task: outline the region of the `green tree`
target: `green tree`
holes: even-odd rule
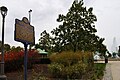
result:
[[[52,40],[53,42],[52,38],[49,33],[48,34],[46,30],[44,30],[41,34],[41,36],[39,40],[39,44],[37,44],[36,43],[35,48],[40,48],[45,50],[46,51],[51,52],[52,48]]]
[[[120,47],[119,45],[118,51],[118,55],[120,58]]]
[[[35,49],[41,48],[41,46],[39,44],[35,44]]]
[[[4,50],[6,51],[10,51],[10,45],[8,44],[4,44]]]
[[[72,5],[72,6],[69,10],[67,14],[65,15],[60,14],[57,20],[58,22],[62,22],[64,24],[62,24],[57,28],[52,31],[52,34],[55,35],[55,44],[57,48],[58,50],[59,48],[59,51],[67,50],[71,50],[75,51],[80,50],[88,51],[88,50],[92,51],[96,49],[97,48],[95,48],[100,39],[99,37],[94,34],[98,31],[95,28],[95,24],[94,24],[97,20],[96,16],[92,13],[93,9],[92,7],[91,9],[91,7],[87,9],[83,4],[84,4],[83,1],[84,0],[78,1],[75,0]]]
[[[12,46],[11,51],[18,52],[22,50],[23,50],[23,48],[19,46],[18,47]]]
[[[94,34],[98,31],[95,28],[95,23],[97,20],[96,16],[94,15],[92,11],[93,11],[93,8],[91,7],[87,9],[84,5],[83,0],[77,1],[79,0],[75,0],[72,5],[67,14],[66,15],[60,14],[57,20],[59,22],[61,22],[61,25],[55,29],[54,28],[51,32],[53,37],[51,38],[49,34],[45,31],[42,33],[42,36],[39,41],[40,41],[40,45],[44,46],[42,47],[47,49],[51,49],[55,52],[59,52],[69,50],[75,51],[74,52],[79,50],[88,51],[102,51],[100,50],[104,45],[101,43],[105,40],[102,38],[100,38]]]
[[[4,44],[4,50],[5,52],[10,50],[10,45],[8,44]],[[1,53],[2,45],[2,41],[0,41],[0,51]]]

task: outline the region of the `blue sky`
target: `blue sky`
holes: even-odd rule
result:
[[[8,13],[6,17],[5,28],[5,42],[13,46],[23,46],[23,44],[18,42],[14,41],[14,34],[15,20],[16,18],[21,20],[23,16],[24,17],[28,17],[28,12],[31,8],[32,9],[31,18],[31,23],[35,28],[35,35],[36,43],[37,43],[40,36],[40,34],[43,30],[47,30],[49,32],[53,29],[57,27],[60,23],[57,23],[56,20],[58,18],[58,14],[66,14],[71,5],[74,0],[39,0],[11,0],[0,0],[0,6],[6,6],[8,9]],[[98,32],[96,34],[101,37],[104,38],[105,38],[104,44],[108,46],[107,47],[110,51],[113,42],[113,38],[116,37],[116,46],[120,45],[120,26],[119,28],[120,18],[120,0],[84,0],[85,4],[89,9],[89,7],[93,7],[93,11],[94,13],[97,17],[96,28]],[[2,25],[2,18],[0,14],[0,26],[3,26]],[[1,39],[1,30],[2,28],[0,27],[0,41]]]

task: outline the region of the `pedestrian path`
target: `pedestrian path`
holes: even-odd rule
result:
[[[104,75],[103,80],[120,80],[120,61],[109,61],[109,62],[106,66],[105,74]]]
[[[112,75],[111,68],[111,64],[107,64],[106,67],[103,78],[103,80],[113,80]]]

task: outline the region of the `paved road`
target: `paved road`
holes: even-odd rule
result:
[[[109,61],[108,65],[107,63],[105,74],[103,80],[120,80],[120,61]],[[100,63],[101,63],[101,62],[100,61]],[[102,61],[102,63],[103,63],[103,62]]]
[[[106,67],[106,71],[105,69],[103,80],[113,80],[111,69],[111,64],[107,64]]]
[[[120,80],[120,61],[112,61],[110,62],[111,66],[111,69],[113,80]]]

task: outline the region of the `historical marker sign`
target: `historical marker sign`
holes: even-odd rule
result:
[[[22,20],[20,20],[16,19],[15,22],[15,41],[20,41],[18,42],[26,43],[27,41],[27,44],[35,44],[35,38],[34,34],[35,36],[34,31],[34,27],[30,25],[30,24],[27,18],[25,17],[24,16]]]
[[[34,31],[34,27],[30,25],[30,24],[27,18],[25,17],[24,16],[22,20],[16,19],[15,22],[15,37],[14,35],[15,41],[22,42],[23,43],[25,48],[24,61],[24,80],[27,80],[27,48],[28,44],[35,44],[35,38],[34,34],[35,36]]]

